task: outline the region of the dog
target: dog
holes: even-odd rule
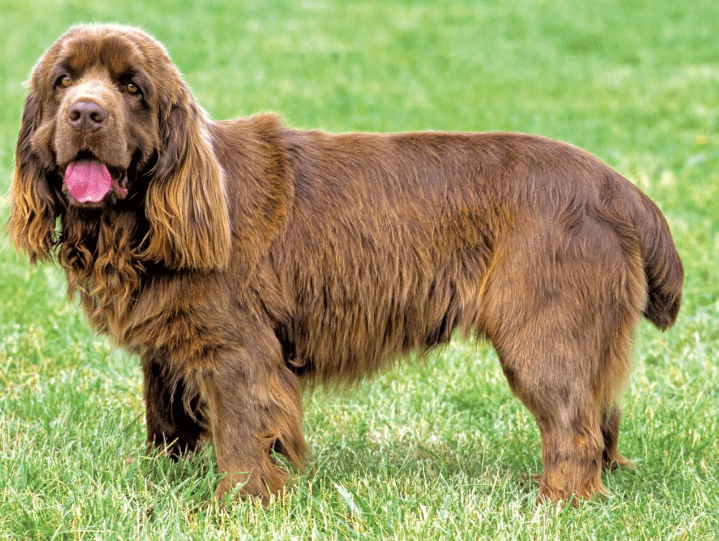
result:
[[[148,446],[166,450],[173,459],[194,450],[205,437],[214,439],[218,470],[224,475],[215,492],[219,500],[238,484],[243,495],[268,501],[285,486],[289,473],[278,458],[301,470],[308,450],[302,433],[302,388],[326,383],[331,388],[354,383],[413,351],[421,354],[450,340],[454,330],[492,343],[511,389],[535,417],[541,433],[543,465],[538,501],[570,501],[602,492],[601,470],[627,464],[617,448],[620,423],[619,396],[628,373],[633,335],[642,314],[663,331],[674,323],[681,303],[683,268],[664,217],[649,197],[595,157],[570,145],[530,135],[499,133],[330,134],[285,128],[273,114],[214,123],[198,105],[162,45],[138,29],[116,25],[74,26],[46,51],[33,70],[18,139],[8,228],[16,246],[33,262],[56,260],[66,272],[70,295],[78,295],[93,328],[142,358]]]

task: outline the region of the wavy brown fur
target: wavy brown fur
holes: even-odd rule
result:
[[[17,246],[34,261],[56,257],[68,275],[69,293],[78,292],[93,326],[142,356],[149,445],[167,448],[173,457],[194,449],[207,431],[214,437],[219,470],[226,475],[217,490],[218,498],[239,482],[243,493],[267,498],[282,489],[288,474],[274,461],[273,449],[300,468],[307,449],[302,434],[301,383],[344,384],[354,382],[411,351],[422,352],[450,340],[454,329],[492,341],[511,387],[536,418],[541,431],[544,467],[538,499],[557,501],[601,491],[600,469],[626,463],[617,450],[620,414],[616,403],[628,370],[632,335],[642,312],[662,329],[674,323],[681,300],[683,271],[666,223],[656,206],[625,179],[587,153],[561,143],[527,135],[435,133],[334,135],[285,129],[271,114],[224,122],[209,122],[157,41],[134,29],[115,25],[72,28],[49,49],[34,69],[18,142],[9,228]],[[64,185],[64,171],[71,161],[91,158],[106,164],[117,186],[98,204],[77,204]],[[79,101],[92,102],[108,114],[107,124],[83,130],[68,123],[68,108]]]

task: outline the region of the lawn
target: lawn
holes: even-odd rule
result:
[[[228,0],[48,1],[43,5],[0,0],[0,82],[4,98],[0,113],[0,193],[8,191],[25,90],[23,84],[39,56],[72,23],[110,20],[141,26],[163,42],[202,105],[215,120],[274,110],[291,126],[331,131],[512,130],[549,136],[585,148],[629,178],[656,201],[667,217],[686,269],[685,300],[676,326],[664,335],[644,321],[637,335],[634,371],[623,400],[622,450],[635,461],[635,468],[603,476],[610,495],[573,507],[536,506],[533,476],[541,471],[539,434],[532,417],[511,394],[492,349],[458,340],[419,363],[409,363],[340,394],[317,391],[307,396],[305,430],[312,453],[307,471],[267,510],[252,502],[238,502],[222,510],[211,498],[218,478],[211,445],[179,464],[144,454],[144,423],[139,362],[90,332],[77,305],[66,300],[64,275],[54,266],[30,267],[0,235],[0,539],[269,539],[273,540],[348,539],[378,540],[489,539],[719,539],[719,166],[719,3],[714,0],[594,0],[512,0],[235,2]],[[8,219],[9,200],[0,203],[0,222]]]

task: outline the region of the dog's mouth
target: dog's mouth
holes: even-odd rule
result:
[[[126,183],[126,177],[116,168],[110,167],[90,154],[82,153],[66,166],[64,178],[64,185],[73,202],[90,206],[101,203],[111,192],[118,199],[124,199],[128,194]]]

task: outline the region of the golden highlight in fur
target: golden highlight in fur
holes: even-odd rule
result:
[[[46,52],[33,71],[18,139],[9,229],[16,245],[34,262],[56,259],[66,272],[70,293],[80,297],[93,327],[142,357],[148,443],[176,456],[193,451],[206,435],[214,440],[221,480],[217,498],[239,483],[243,494],[267,500],[282,489],[288,477],[275,452],[300,469],[307,453],[302,428],[302,386],[321,383],[333,386],[355,382],[412,351],[421,353],[449,341],[454,330],[492,342],[512,390],[535,416],[541,432],[544,467],[538,500],[565,501],[602,491],[601,470],[625,463],[617,448],[620,419],[618,399],[628,371],[632,338],[642,313],[663,330],[674,323],[680,304],[684,272],[666,223],[657,207],[631,183],[589,154],[568,145],[533,136],[504,133],[329,134],[284,128],[272,114],[212,123],[197,104],[161,45],[134,28],[101,25],[73,27]]]

